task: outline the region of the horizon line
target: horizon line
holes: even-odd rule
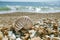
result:
[[[60,1],[0,1],[1,2],[60,2]]]

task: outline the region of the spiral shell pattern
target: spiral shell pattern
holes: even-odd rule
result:
[[[29,18],[31,17],[26,16],[22,16],[17,20],[15,22],[15,30],[17,31],[23,28],[28,29],[33,26],[33,23],[31,19]]]

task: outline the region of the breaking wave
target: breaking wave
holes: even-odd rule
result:
[[[46,6],[42,7],[43,6],[39,7],[41,6],[37,7],[33,6],[7,6],[9,5],[5,6],[11,9],[12,10],[5,11],[1,10],[3,11],[0,11],[0,15],[1,13],[5,13],[16,12],[31,12],[44,13],[49,13],[60,12],[60,7],[50,7]]]

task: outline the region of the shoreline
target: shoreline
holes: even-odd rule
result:
[[[6,7],[1,7],[1,9],[0,10],[2,10],[2,11],[0,11],[0,14],[5,14],[5,13],[13,13],[13,12],[31,12],[31,13],[56,13],[56,12],[60,12],[60,7],[48,7],[48,6],[45,6],[45,7],[34,7],[34,6],[9,6],[7,5]],[[9,11],[8,9],[10,9]],[[4,8],[6,8],[4,9]],[[7,9],[8,8],[8,9]],[[7,11],[6,11],[7,10]]]
[[[60,20],[60,12],[52,13],[38,13],[34,12],[36,13],[26,12],[12,12],[12,13],[0,14],[0,17],[5,18],[19,18],[21,16],[28,16],[32,18],[33,20],[37,20],[41,18],[56,18]]]
[[[43,14],[46,13],[44,14],[49,13],[47,14],[52,13],[60,13],[60,11],[50,12],[41,12],[29,11],[18,11],[14,10],[16,11],[0,11],[0,14],[6,14],[18,12],[23,12],[34,13],[41,13]]]

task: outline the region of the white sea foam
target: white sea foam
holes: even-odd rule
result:
[[[12,10],[6,11],[0,11],[0,14],[8,13],[15,12],[30,12],[43,13],[51,13],[60,12],[60,7],[46,7],[48,6],[43,7],[39,7],[27,6],[8,6],[8,5],[6,6]],[[18,11],[17,9],[18,7]]]

